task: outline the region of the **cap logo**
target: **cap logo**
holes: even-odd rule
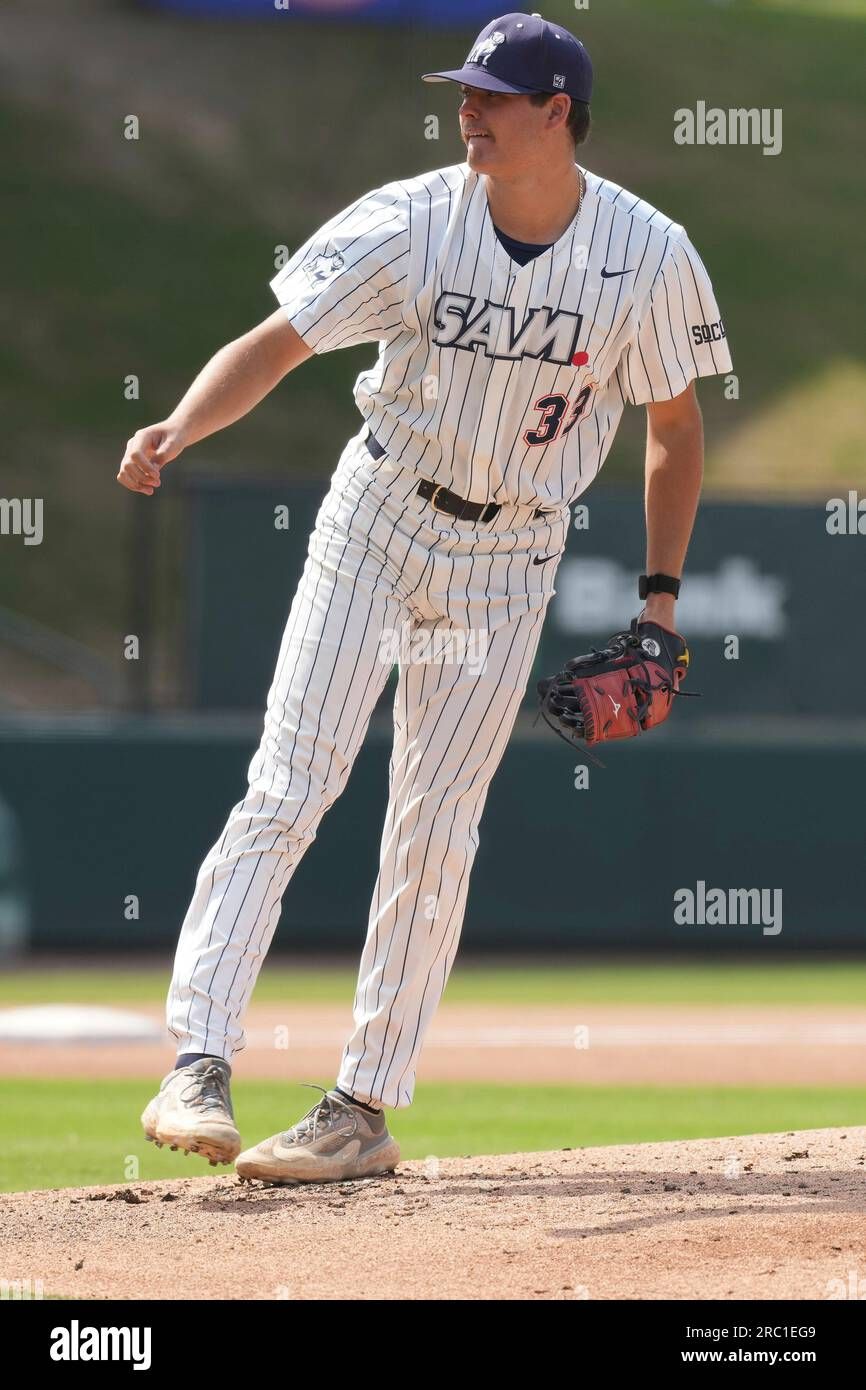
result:
[[[566,79],[564,74],[553,74],[553,86],[560,89],[564,88]]]
[[[486,67],[490,56],[495,53],[498,47],[506,41],[506,35],[501,31],[496,30],[486,38],[479,41],[474,47],[467,58],[467,62],[477,64]]]

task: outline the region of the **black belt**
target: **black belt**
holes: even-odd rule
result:
[[[438,485],[427,479],[423,479],[419,484],[417,491],[424,499],[430,501],[435,510],[449,514],[464,520],[488,522],[492,521],[501,509],[501,504],[490,503],[486,504],[472,502],[459,496],[442,485]],[[368,434],[364,442],[369,452],[375,460],[380,458],[387,452],[372,435]]]

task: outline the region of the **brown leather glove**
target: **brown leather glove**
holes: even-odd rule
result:
[[[548,725],[568,742],[576,744],[581,739],[588,747],[609,740],[633,737],[665,721],[690,663],[685,639],[655,623],[633,619],[629,630],[612,635],[606,647],[568,661],[564,669],[552,678],[537,682],[541,713]]]

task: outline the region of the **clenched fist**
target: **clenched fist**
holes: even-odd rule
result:
[[[131,491],[151,495],[160,485],[160,470],[167,463],[179,456],[186,444],[179,430],[168,422],[162,422],[137,431],[129,441],[116,480]]]

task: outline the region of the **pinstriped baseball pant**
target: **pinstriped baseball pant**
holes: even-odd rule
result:
[[[372,460],[359,435],[346,446],[316,521],[303,574],[291,608],[269,695],[261,743],[250,764],[248,793],[231,811],[222,834],[203,862],[181,931],[167,1004],[167,1022],[181,1052],[211,1053],[230,1059],[246,1044],[242,1020],[279,917],[283,893],[326,811],[342,790],[395,657],[399,663],[388,801],[376,884],[353,1007],[354,1025],[344,1049],[336,1084],[369,1104],[402,1108],[412,1101],[419,1055],[458,948],[480,820],[490,782],[505,749],[529,676],[568,525],[568,509],[536,518],[532,507],[506,505],[492,523],[470,523],[437,512],[417,494],[418,477],[386,458]]]

